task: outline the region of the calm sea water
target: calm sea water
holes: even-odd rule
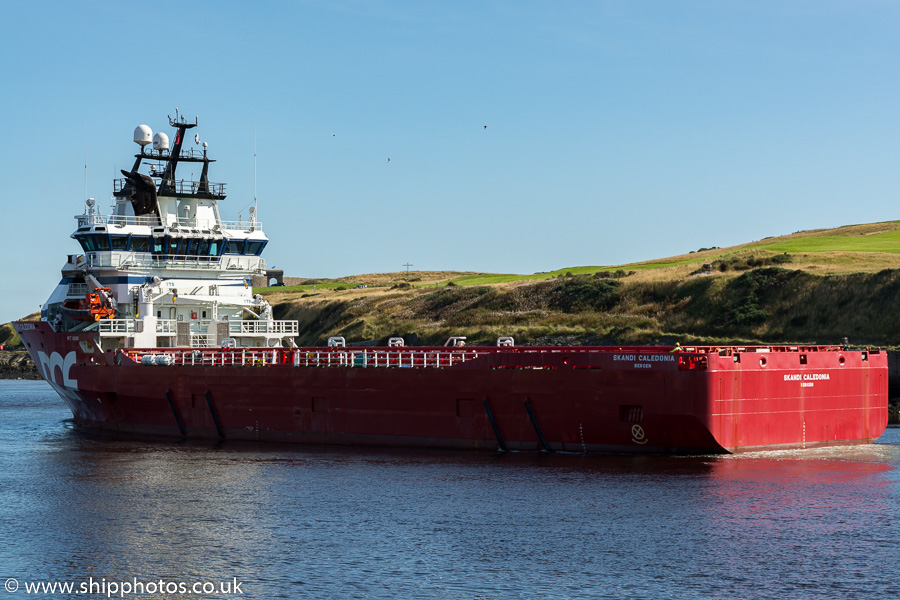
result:
[[[0,543],[0,598],[208,598],[415,599],[722,598],[900,598],[900,429],[889,429],[878,444],[818,450],[684,458],[508,454],[165,443],[113,440],[84,434],[71,427],[68,410],[44,382],[0,381]],[[72,582],[73,593],[27,594],[26,584]],[[209,593],[181,594],[171,586],[201,584],[234,586]],[[110,593],[110,584],[128,583],[141,593]],[[170,592],[135,587],[153,582]]]

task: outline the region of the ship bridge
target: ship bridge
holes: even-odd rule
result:
[[[70,236],[79,243],[84,254],[71,254],[61,270],[61,280],[42,310],[42,319],[51,321],[57,331],[97,332],[99,345],[105,350],[119,346],[216,345],[231,338],[239,345],[290,344],[297,333],[297,323],[274,321],[269,303],[252,291],[252,277],[265,273],[266,265],[261,255],[269,241],[252,207],[248,219],[222,220],[217,204],[225,198],[225,184],[209,182],[207,146],[194,134],[191,148],[185,148],[187,131],[196,126],[177,117],[168,122],[176,128],[175,143],[170,151],[168,136],[141,125],[135,129],[134,140],[141,148],[130,171],[122,171],[124,178],[114,180],[112,214],[101,214],[93,198],[87,200],[84,213],[76,216],[77,228]],[[201,163],[200,179],[187,181],[177,176],[179,163]]]
[[[186,132],[197,125],[186,121],[175,112],[175,119],[169,118],[169,124],[176,128],[174,145],[170,148],[168,136],[160,131],[154,135],[148,126],[140,125],[135,129],[134,140],[141,148],[130,171],[122,171],[123,178],[114,179],[114,204],[110,216],[102,216],[95,210],[93,198],[88,200],[85,213],[76,217],[78,227],[71,237],[79,242],[85,254],[74,262],[92,268],[126,269],[130,268],[223,270],[253,274],[262,272],[266,267],[260,256],[268,242],[252,207],[248,220],[222,221],[217,203],[225,198],[225,184],[209,182],[208,174],[209,164],[214,161],[207,156],[207,143],[200,140],[199,135],[193,135],[193,147],[186,147]],[[202,165],[199,180],[178,178],[179,163],[194,163]]]

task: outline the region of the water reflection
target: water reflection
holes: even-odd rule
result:
[[[720,457],[651,457],[508,454],[504,455],[430,451],[154,443],[98,438],[64,427],[65,411],[53,397],[0,387],[0,508],[5,545],[0,551],[0,575],[60,579],[164,579],[193,581],[241,579],[249,597],[373,598],[802,597],[876,597],[899,591],[887,566],[896,560],[900,430],[888,430],[885,444]]]

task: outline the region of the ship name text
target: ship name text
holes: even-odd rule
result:
[[[638,369],[648,369],[653,367],[653,362],[675,362],[675,357],[670,354],[613,354],[613,361],[625,361],[633,363],[633,368]]]
[[[785,374],[783,377],[785,381],[811,381],[830,380],[830,374],[826,373],[805,373],[801,374]]]
[[[613,354],[613,361],[646,362],[675,362],[675,357],[670,354]]]

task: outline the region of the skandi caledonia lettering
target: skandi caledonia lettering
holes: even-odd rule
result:
[[[805,373],[801,374],[785,374],[783,380],[786,381],[811,381],[830,380],[830,374],[826,373]]]
[[[670,354],[651,354],[647,355],[641,354],[613,354],[613,361],[645,362],[675,362],[675,357]]]

